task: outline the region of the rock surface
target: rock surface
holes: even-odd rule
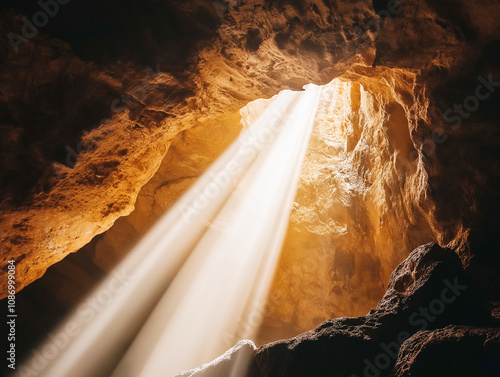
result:
[[[400,350],[392,376],[396,377],[419,376],[435,377],[440,376],[451,376],[462,377],[475,376],[482,377],[498,375],[500,371],[500,328],[478,328],[467,326],[450,325],[444,328],[431,331],[423,331],[416,334],[404,342]]]
[[[382,296],[391,272],[416,245],[432,240],[456,250],[472,279],[488,297],[500,299],[499,207],[500,165],[498,157],[499,135],[500,30],[498,1],[450,0],[435,2],[423,0],[379,1],[302,0],[286,2],[268,0],[216,1],[145,0],[140,2],[93,0],[67,3],[49,23],[15,49],[6,37],[0,40],[0,243],[0,297],[6,297],[6,260],[17,260],[17,291],[41,277],[50,266],[52,271],[25,293],[25,318],[32,318],[27,339],[55,313],[60,316],[127,252],[131,245],[238,133],[241,107],[258,98],[268,98],[284,89],[299,90],[304,83],[326,84],[336,78],[342,81],[336,93],[342,101],[331,100],[320,112],[324,115],[306,164],[280,267],[271,293],[265,325],[259,336],[262,341],[285,337],[315,326],[326,318],[363,315]],[[38,3],[7,0],[1,3],[0,31],[21,33],[25,15],[29,18],[39,10]],[[90,241],[116,224],[112,231]],[[339,134],[345,143],[331,139]]]
[[[494,85],[490,97],[480,103],[481,111],[461,117],[461,127],[455,127],[456,115],[447,124],[442,118],[453,100],[462,103],[478,85],[478,75],[498,81],[496,49],[500,26],[494,16],[497,2],[453,2],[453,6],[417,1],[386,2],[300,1],[287,4],[264,0],[241,2],[214,2],[146,1],[127,10],[128,2],[110,1],[111,13],[96,0],[83,5],[73,1],[63,7],[40,32],[14,48],[7,38],[2,39],[2,129],[7,137],[2,140],[2,267],[8,259],[16,259],[19,273],[18,290],[41,276],[46,268],[88,243],[95,235],[109,229],[118,217],[131,213],[139,191],[157,171],[175,134],[195,125],[209,129],[222,117],[235,113],[250,100],[270,96],[285,88],[298,89],[305,83],[325,84],[336,77],[357,82],[377,99],[373,106],[382,106],[395,123],[408,125],[409,139],[396,127],[387,129],[389,139],[402,141],[391,154],[406,163],[396,166],[400,173],[417,161],[419,172],[414,182],[399,182],[390,192],[394,196],[407,185],[424,196],[404,206],[417,206],[406,216],[425,216],[434,236],[443,245],[452,242],[478,273],[498,258],[491,236],[496,230],[491,221],[498,203],[493,188],[498,180],[499,165],[493,154],[498,141],[495,100],[499,98]],[[38,5],[7,1],[2,4],[2,33],[21,32],[24,21],[20,13],[32,17]],[[353,128],[347,149],[355,147],[360,132]],[[367,182],[373,184],[380,178],[365,172]],[[372,155],[358,159],[365,164]],[[340,251],[337,259],[347,259]],[[399,233],[396,229],[384,237]]]
[[[239,376],[307,377],[322,376],[443,376],[451,375],[468,376],[497,376],[500,371],[500,355],[497,351],[500,344],[500,327],[490,327],[494,324],[487,307],[486,302],[464,272],[458,256],[452,251],[431,243],[417,247],[405,261],[396,268],[391,277],[385,296],[369,314],[354,318],[343,317],[327,321],[315,329],[290,339],[268,344],[257,349],[250,358],[248,372],[236,371]],[[195,377],[230,376],[220,371],[235,372],[230,368],[231,360],[225,359],[220,361],[221,365],[214,375],[215,367],[206,368],[189,376]]]

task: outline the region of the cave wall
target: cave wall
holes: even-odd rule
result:
[[[359,82],[343,82],[338,79],[323,88],[323,96],[317,116],[314,130],[299,182],[298,191],[274,284],[271,288],[261,336],[268,341],[292,336],[311,328],[332,317],[365,315],[382,296],[392,271],[414,247],[437,238],[425,215],[427,176],[421,160],[407,161],[403,173],[401,156],[407,156],[415,150],[408,128],[409,106],[420,106],[410,86],[399,86],[392,92],[383,88],[373,93],[367,92]],[[406,89],[413,100],[406,103],[398,101],[392,93],[403,93]],[[408,72],[392,72],[407,78],[411,83],[413,75]]]
[[[500,68],[500,5],[495,1],[384,1],[193,1],[91,1],[63,4],[50,22],[14,50],[7,37],[0,39],[0,190],[1,294],[6,297],[6,261],[13,258],[17,261],[18,305],[24,314],[19,329],[19,355],[29,354],[34,343],[78,302],[221,151],[241,129],[239,109],[258,98],[269,98],[283,89],[299,90],[306,83],[326,84],[336,77],[341,80],[334,91],[343,99],[324,103],[301,179],[282,259],[266,309],[258,343],[294,335],[330,317],[364,315],[382,296],[391,271],[416,245],[432,240],[455,249],[481,292],[492,298],[500,297],[498,226],[500,174],[498,118]],[[24,21],[40,9],[36,2],[6,0],[1,3],[0,30],[5,37],[12,31],[22,36]],[[397,366],[403,376],[411,367],[413,345],[428,342],[427,336],[467,340],[461,328],[421,334],[406,345]],[[243,120],[253,118],[262,104],[243,110]]]
[[[497,113],[498,94],[493,84],[490,96],[479,104],[481,110],[460,117],[461,126],[442,117],[450,107],[474,94],[480,76],[498,82],[498,21],[492,17],[499,5],[493,1],[474,2],[450,1],[437,3],[421,1],[382,2],[302,1],[289,2],[253,1],[224,4],[199,1],[142,2],[131,10],[121,1],[93,2],[84,5],[73,3],[61,7],[48,26],[19,46],[17,54],[7,39],[1,39],[2,67],[1,127],[6,137],[2,139],[1,218],[2,267],[12,258],[18,262],[18,290],[40,277],[49,267],[111,227],[117,219],[132,212],[140,189],[156,174],[175,136],[191,127],[212,130],[225,115],[235,122],[238,110],[255,98],[268,98],[283,89],[299,89],[306,83],[326,84],[336,77],[350,81],[351,123],[341,127],[348,141],[343,147],[359,165],[352,173],[363,178],[358,199],[373,204],[359,213],[369,228],[356,230],[354,220],[350,225],[349,234],[363,234],[363,250],[357,260],[345,249],[325,254],[329,265],[346,266],[339,271],[330,271],[332,295],[344,289],[335,274],[346,274],[353,265],[362,272],[371,257],[381,261],[380,280],[423,238],[430,237],[456,248],[466,263],[482,277],[498,263],[495,216],[498,203],[495,187],[498,182],[499,164],[494,151],[498,148]],[[34,14],[33,4],[5,2],[2,6],[2,34],[20,30],[25,21],[20,14]],[[305,220],[291,236],[306,242],[311,229],[312,218]],[[352,167],[343,172],[322,172],[325,185],[337,184]],[[365,304],[345,303],[345,311],[361,311]],[[378,175],[372,176],[361,167],[374,161]],[[319,248],[331,251],[333,240],[326,235]],[[398,197],[389,214],[382,210],[390,197]],[[108,255],[100,251],[98,258],[102,265],[112,264]],[[492,287],[496,280],[489,272],[483,286]],[[371,148],[374,142],[385,147],[380,151]],[[309,185],[306,171],[301,187]],[[334,199],[326,208],[339,208]],[[294,309],[281,307],[283,316]],[[2,275],[3,297],[7,277]],[[327,214],[334,220],[341,213]]]
[[[307,330],[332,317],[362,315],[369,311],[382,296],[393,268],[417,245],[437,238],[421,211],[426,185],[426,172],[417,160],[409,163],[405,174],[401,175],[401,154],[405,156],[414,151],[403,106],[416,106],[415,101],[399,104],[390,90],[380,90],[376,96],[367,92],[360,83],[336,80],[324,86],[311,140],[300,179],[298,191],[276,276],[264,311],[252,315],[262,316],[264,321],[255,342],[259,344],[294,335]],[[217,120],[212,127],[194,127],[179,134],[173,141],[157,173],[140,191],[132,214],[120,219],[106,232],[85,249],[99,268],[109,271],[132,246],[193,182],[239,132],[241,125],[248,127],[271,101],[261,99],[250,103],[240,110],[241,115]],[[415,98],[411,85],[405,88],[398,86],[397,91],[409,90],[409,98]],[[409,72],[398,72],[409,77],[410,83],[414,75]],[[243,328],[249,325],[244,318],[241,324]],[[233,340],[238,341],[238,331]]]

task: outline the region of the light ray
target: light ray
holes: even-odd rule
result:
[[[65,350],[46,367],[42,374],[53,377],[89,377],[108,376],[119,361],[113,377],[138,377],[173,376],[182,370],[191,369],[216,357],[227,349],[223,334],[233,334],[238,330],[239,322],[253,306],[263,303],[275,270],[296,190],[297,181],[314,120],[320,91],[319,87],[310,84],[304,93],[284,91],[272,102],[257,121],[215,163],[136,247],[114,272],[128,277],[128,282],[120,292],[116,292],[106,307],[90,322],[81,315],[81,306],[60,328],[60,333],[70,324],[77,325],[80,334],[69,342]],[[93,294],[110,285],[114,276],[109,276]],[[218,224],[207,229],[209,222]],[[244,336],[251,337],[253,333],[247,332]]]

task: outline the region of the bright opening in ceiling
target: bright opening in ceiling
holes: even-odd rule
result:
[[[173,375],[211,360],[228,348],[227,339],[240,331],[241,319],[247,321],[255,306],[263,307],[273,276],[288,222],[302,163],[314,121],[321,88],[311,85],[303,92],[283,91],[270,103],[260,116],[175,205],[98,289],[106,289],[115,274],[127,276],[128,283],[121,292],[117,293],[92,323],[83,324],[78,313],[69,321],[78,321],[83,330],[80,336],[73,340],[62,355],[48,367],[47,374],[53,376],[93,376],[107,374],[106,367],[125,339],[133,343],[114,371],[115,376],[131,374],[135,376]],[[244,329],[245,337],[253,337],[256,329]]]
[[[405,255],[406,250],[429,239],[430,229],[413,207],[422,179],[417,160],[404,159],[413,148],[404,107],[395,98],[369,93],[361,84],[337,79],[320,88],[310,84],[304,92],[284,91],[271,99],[254,101],[241,110],[243,130],[237,141],[205,172],[92,295],[109,296],[109,301],[95,319],[89,322],[80,309],[59,328],[60,336],[75,322],[82,331],[79,336],[70,339],[65,350],[47,366],[47,376],[106,376],[114,370],[114,376],[172,375],[208,362],[242,339],[251,338],[257,345],[296,335],[332,317],[363,315],[380,299],[391,271]],[[117,277],[127,281],[119,293],[111,290]],[[401,178],[410,184],[401,192]],[[394,235],[412,228],[403,238]]]

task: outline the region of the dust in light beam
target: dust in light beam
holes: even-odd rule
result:
[[[241,332],[241,324],[257,305],[263,305],[273,277],[287,226],[304,157],[312,129],[321,90],[318,86],[308,85],[304,92],[282,91],[261,115],[170,210],[94,293],[106,288],[117,273],[128,277],[125,286],[111,298],[109,304],[91,321],[85,320],[78,309],[58,328],[61,333],[70,324],[79,327],[79,335],[70,339],[66,347],[39,374],[54,377],[96,377],[100,376],[127,377],[173,377],[181,371],[194,368],[215,358],[228,348],[227,337]],[[253,338],[252,329],[246,328],[245,338]]]

